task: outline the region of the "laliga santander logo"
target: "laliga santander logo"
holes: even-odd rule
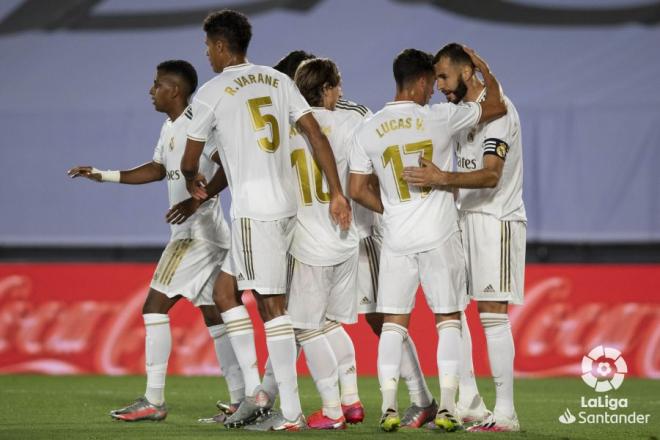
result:
[[[596,347],[590,351],[588,355],[584,356],[582,360],[582,377],[583,381],[597,392],[605,392],[618,389],[623,382],[625,374],[628,372],[627,365],[619,350],[601,345]]]

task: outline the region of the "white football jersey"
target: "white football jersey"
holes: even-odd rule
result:
[[[455,105],[448,103],[430,106],[421,106],[411,101],[390,102],[360,127],[355,137],[350,159],[350,172],[368,174],[375,172],[378,178],[384,210],[383,217],[383,250],[396,255],[406,255],[436,248],[453,233],[458,231],[457,214],[452,192],[430,188],[420,188],[408,185],[402,177],[403,167],[408,166],[417,166],[420,156],[432,161],[443,170],[450,170],[452,162],[451,137],[461,130],[476,125],[481,115],[481,106],[476,103]]]
[[[232,196],[232,218],[250,218],[262,221],[272,221],[295,215],[297,210],[294,178],[290,168],[289,132],[291,125],[311,109],[289,77],[269,67],[247,63],[228,67],[201,87],[192,102],[193,118],[188,133],[188,138],[204,142],[212,138],[217,146],[227,177]]]
[[[188,129],[191,121],[191,109],[189,106],[174,122],[168,118],[163,124],[158,142],[154,152],[153,161],[165,166],[170,207],[182,201],[191,197],[186,188],[185,179],[180,170],[181,159],[185,150]],[[228,248],[230,244],[229,228],[219,207],[218,196],[203,203],[195,213],[183,223],[170,225],[171,229],[171,240],[193,238],[212,242],[224,248]],[[199,172],[205,176],[208,182],[212,178],[218,167],[210,158],[213,147],[206,145],[199,162]]]
[[[360,239],[370,236],[374,233],[373,228],[378,228],[380,215],[364,207],[353,201],[351,201],[353,220],[358,231]],[[335,111],[353,113],[358,115],[365,120],[370,118],[374,115],[369,108],[351,101],[349,100],[341,99],[337,102]]]
[[[458,133],[455,137],[455,147],[457,171],[466,172],[482,169],[484,156],[490,154],[496,155],[505,161],[498,185],[494,188],[484,188],[472,189],[460,188],[457,203],[459,211],[476,212],[492,215],[501,220],[526,221],[526,214],[522,196],[523,180],[522,139],[520,123],[517,111],[512,102],[505,95],[504,100],[507,107],[507,115],[487,123],[480,124],[475,128]]]
[[[329,212],[330,195],[326,178],[314,160],[311,146],[303,135],[292,127],[291,136],[291,166],[297,178],[298,205],[297,220],[290,252],[297,260],[312,266],[331,266],[345,261],[358,252],[359,236],[353,221],[348,231],[343,231],[333,221]],[[348,179],[348,158],[351,141],[356,129],[362,122],[362,117],[355,112],[339,111],[332,111],[322,108],[314,107],[313,112],[322,130],[327,136],[333,151],[342,188],[346,191]]]

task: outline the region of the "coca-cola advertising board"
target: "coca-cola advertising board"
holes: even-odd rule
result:
[[[154,268],[154,264],[1,264],[0,269],[0,373],[91,374],[140,374],[144,372],[144,332],[141,310]],[[539,377],[544,376],[581,375],[581,358],[595,346],[602,345],[619,349],[626,359],[630,376],[660,378],[660,265],[528,265],[526,272],[525,305],[511,308],[510,316],[516,347],[515,367],[518,376]],[[171,311],[171,321],[173,342],[169,366],[170,374],[193,375],[216,375],[219,370],[210,338],[199,312],[183,299]],[[410,333],[417,345],[422,366],[427,374],[435,374],[437,335],[432,316],[419,291],[417,307],[411,320]],[[362,317],[358,324],[346,327],[356,346],[358,372],[365,375],[376,375],[377,339]],[[484,338],[474,303],[467,310],[473,341],[475,370],[478,375],[489,374]],[[243,298],[255,322],[255,336],[261,368],[267,357],[263,330],[252,296],[247,292]],[[301,360],[298,371],[306,375],[305,365]]]

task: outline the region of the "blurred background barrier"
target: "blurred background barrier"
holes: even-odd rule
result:
[[[144,331],[141,309],[154,268],[153,264],[1,264],[0,269],[0,373],[93,374],[144,374]],[[621,350],[628,366],[629,375],[660,379],[660,305],[657,300],[660,290],[660,266],[653,265],[528,265],[526,275],[526,305],[512,310],[511,319],[516,348],[515,368],[518,376],[581,376],[581,358],[599,344]],[[218,375],[219,371],[212,344],[199,312],[184,300],[175,306],[171,314],[173,346],[169,364],[170,374],[195,375]],[[409,330],[418,347],[421,364],[427,375],[436,374],[436,334],[432,317],[420,292]],[[360,375],[376,375],[377,340],[362,317],[357,325],[346,326],[356,346],[358,370]],[[468,317],[473,338],[475,370],[477,375],[489,375],[483,334],[474,304],[469,307]],[[265,337],[251,294],[246,292],[244,299],[254,320],[259,362],[262,369],[266,359]],[[301,374],[308,374],[303,359],[298,364]]]
[[[208,11],[229,6],[249,13],[255,33],[248,57],[255,63],[272,65],[291,50],[302,49],[333,58],[342,70],[345,96],[377,110],[394,95],[391,61],[403,48],[414,47],[434,52],[450,41],[465,42],[485,57],[520,113],[524,144],[524,195],[529,218],[528,237],[531,243],[660,243],[660,147],[660,95],[653,90],[660,75],[660,2],[647,0],[509,0],[485,1],[401,0],[308,0],[302,1],[150,0],[6,0],[0,3],[0,58],[3,64],[0,85],[0,201],[5,209],[0,219],[0,246],[156,246],[166,242],[169,230],[163,219],[167,206],[165,184],[133,188],[68,179],[64,171],[76,164],[92,164],[99,168],[125,169],[150,160],[164,116],[154,112],[148,95],[157,63],[177,57],[194,63],[203,82],[213,76],[205,56],[201,21]],[[231,200],[223,194],[225,210]],[[445,100],[437,93],[432,102]]]

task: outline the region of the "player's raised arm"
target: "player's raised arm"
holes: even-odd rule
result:
[[[163,165],[154,161],[151,161],[129,170],[100,170],[90,166],[78,166],[68,170],[68,175],[73,178],[80,177],[84,177],[99,182],[110,182],[128,184],[143,184],[161,180],[165,177],[166,173],[165,169]]]
[[[480,103],[481,107],[481,116],[478,123],[488,122],[503,116],[508,112],[502,96],[500,84],[490,70],[486,62],[472,49],[465,46],[463,48],[470,58],[472,62],[479,71],[481,71],[486,89],[486,96],[483,102]]]
[[[330,206],[330,212],[333,219],[343,230],[347,230],[351,222],[351,209],[349,204],[343,193],[337,170],[335,158],[327,137],[323,134],[317,121],[311,113],[307,113],[298,119],[297,123],[299,128],[307,137],[312,147],[315,161],[321,169],[327,180],[331,197]]]

